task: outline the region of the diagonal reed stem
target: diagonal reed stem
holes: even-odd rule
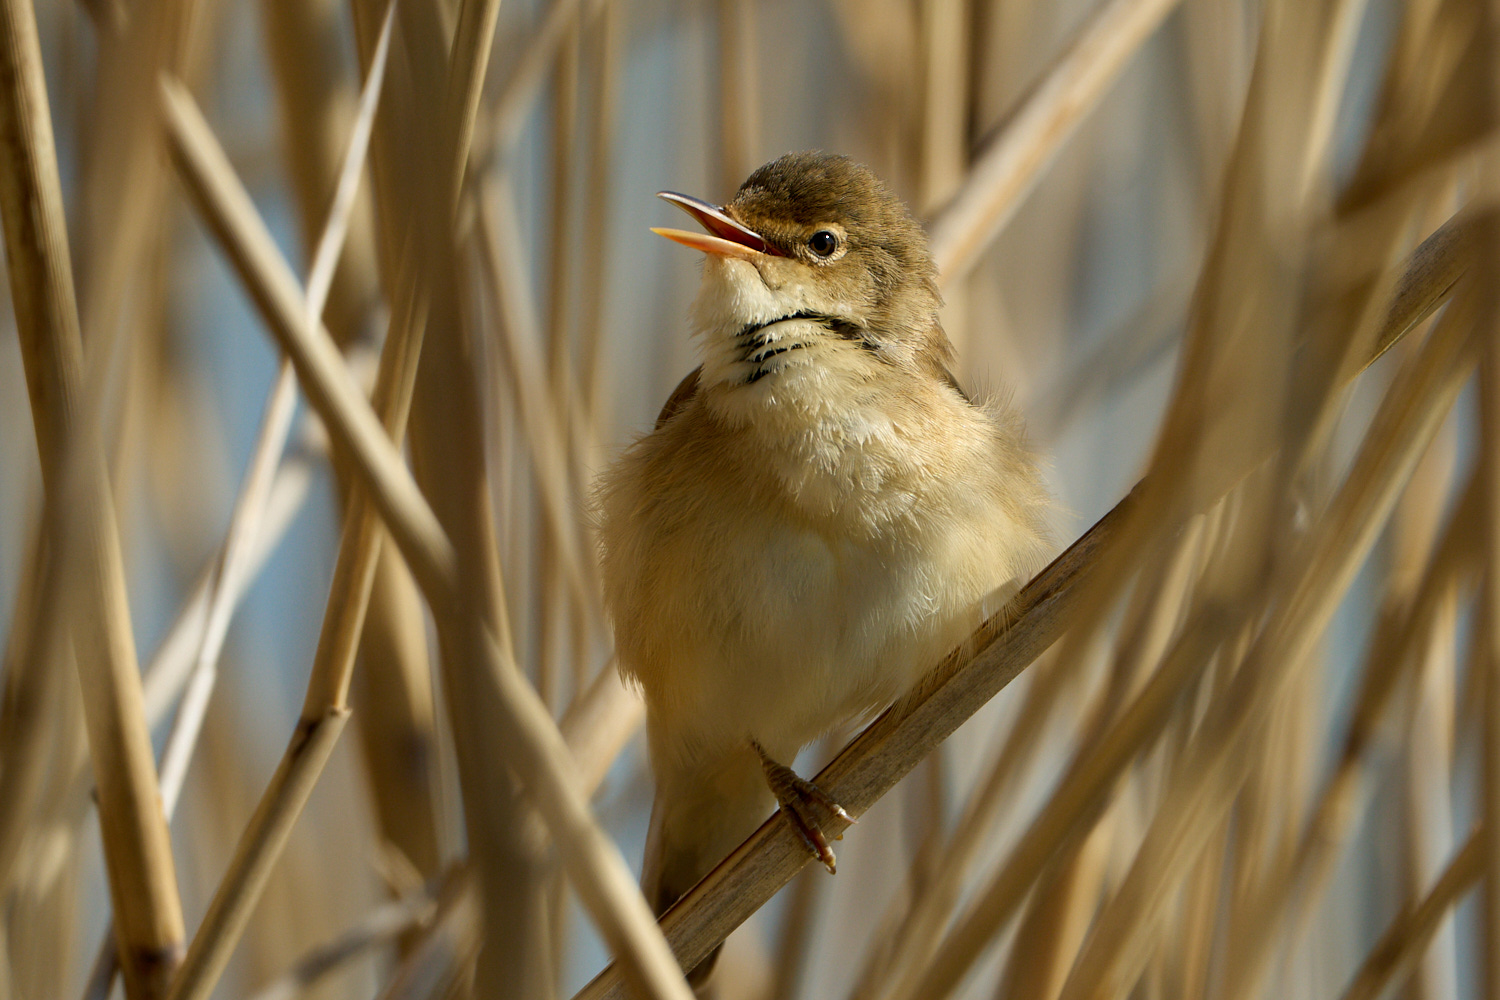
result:
[[[942,284],[956,285],[976,265],[982,253],[1003,228],[1072,133],[1103,96],[1129,60],[1181,0],[1108,0],[1012,113],[1007,122],[980,151],[962,185],[931,225],[931,245]]]
[[[193,200],[225,250],[281,346],[292,359],[309,401],[324,419],[334,439],[354,461],[354,467],[438,617],[467,625],[468,654],[484,666],[505,717],[498,722],[509,764],[531,796],[551,832],[576,889],[615,953],[626,958],[638,988],[649,996],[687,999],[690,995],[619,851],[594,821],[561,734],[508,652],[476,617],[465,615],[470,603],[458,589],[457,556],[390,439],[356,387],[323,326],[307,323],[302,295],[293,276],[192,100],[179,86],[168,83],[162,92],[173,152]],[[204,996],[227,956],[214,944],[212,969],[206,944],[199,959],[191,953],[172,1000]],[[307,792],[280,773],[262,803],[270,803],[284,784],[289,792]],[[236,893],[220,891],[226,907],[238,904]],[[256,838],[246,835],[241,851],[255,851]],[[257,815],[268,822],[285,816],[264,811]],[[341,726],[342,711],[324,717]],[[191,993],[186,984],[188,970],[193,971]]]
[[[1001,612],[989,619],[961,648],[970,654],[952,653],[922,686],[880,716],[816,777],[816,783],[857,816],[888,791],[923,758],[1063,634],[1077,611],[1086,579],[1107,553],[1144,482],[1023,588]],[[663,929],[684,968],[692,968],[807,864],[810,855],[790,826],[774,815],[661,918]],[[1398,341],[1445,298],[1464,267],[1470,221],[1457,221],[1431,236],[1411,254],[1376,342],[1385,345]],[[573,1000],[619,999],[625,996],[621,973],[611,965],[580,991]],[[835,820],[827,832],[837,835],[844,827]]]
[[[1479,879],[1483,871],[1484,852],[1483,848],[1484,828],[1480,825],[1471,835],[1450,861],[1427,894],[1403,909],[1368,955],[1343,995],[1343,1000],[1376,1000],[1391,981],[1410,969],[1423,953],[1448,913]]]

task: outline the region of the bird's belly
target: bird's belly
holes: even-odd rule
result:
[[[742,523],[732,535],[719,540],[716,578],[699,580],[698,604],[704,613],[657,678],[642,677],[648,689],[665,684],[667,699],[652,698],[654,711],[675,716],[665,728],[684,735],[701,750],[754,738],[781,760],[831,728],[882,707],[902,694],[977,622],[980,600],[1004,579],[990,581],[974,567],[953,564],[979,555],[966,546],[959,553],[942,546],[899,546],[880,539],[855,541],[779,524],[758,527]]]

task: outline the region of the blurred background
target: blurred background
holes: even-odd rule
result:
[[[1069,639],[1011,684],[867,814],[840,846],[837,877],[810,866],[730,939],[717,978],[722,998],[933,996],[919,972],[953,959],[946,936],[1097,737],[1214,601],[1228,609],[1149,739],[1124,752],[1101,808],[1069,821],[1070,844],[948,984],[962,997],[1141,997],[1342,996],[1386,931],[1446,874],[1458,879],[1427,923],[1402,925],[1381,983],[1412,997],[1489,997],[1476,853],[1456,875],[1447,865],[1483,812],[1487,616],[1478,586],[1484,505],[1456,500],[1485,447],[1472,343],[1452,366],[1461,383],[1409,450],[1423,464],[1370,472],[1390,494],[1346,572],[1312,573],[1316,598],[1293,584],[1380,424],[1377,412],[1422,353],[1405,341],[1363,371],[1408,253],[1465,203],[1488,204],[1494,58],[1483,0],[507,0],[500,5],[456,221],[458,262],[427,321],[458,328],[472,409],[414,406],[412,456],[424,490],[445,478],[442,435],[477,436],[474,467],[515,657],[575,747],[588,741],[596,817],[638,869],[652,794],[638,705],[615,685],[587,505],[592,476],[651,423],[673,386],[698,363],[686,323],[700,262],[647,228],[681,223],[661,188],[725,202],[754,167],[790,149],[838,150],[870,165],[940,236],[947,327],[967,388],[1013,400],[1047,469],[1058,553],[1112,508],[1150,468],[1171,497]],[[349,599],[333,575],[349,480],[316,416],[300,400],[212,673],[202,674],[204,605],[278,376],[278,350],[243,283],[193,204],[133,66],[182,79],[294,272],[308,278],[386,5],[338,0],[41,0],[35,11],[82,323],[86,382],[107,461],[153,750],[163,753],[189,676],[208,701],[169,836],[188,941],[204,916],[299,717],[326,609]],[[438,635],[412,580],[387,544],[377,569],[346,729],[274,868],[213,996],[356,997],[391,994],[573,997],[612,957],[519,805],[486,813],[515,851],[513,911],[480,927],[462,889],[475,839],[474,783],[462,770]],[[84,748],[80,690],[66,656],[28,656],[31,625],[66,613],[39,603],[48,505],[22,348],[8,304],[0,333],[0,637],[7,649],[0,740],[0,998],[85,997],[112,910]],[[456,1],[397,0],[428,14],[398,12],[371,160],[353,200],[323,319],[368,387],[393,313],[424,171],[441,172],[448,149],[405,127],[438,107],[422,89],[420,23],[452,31]],[[1246,659],[1290,607],[1327,607],[1299,630],[1295,673],[1235,747],[1241,770],[1211,777],[1223,803],[1194,820],[1160,899],[1134,897],[1159,820]],[[804,753],[797,770],[812,775],[854,734],[843,731]],[[1004,193],[983,201],[999,149],[1016,156]],[[1487,298],[1465,314],[1476,341],[1494,339]],[[1398,647],[1390,690],[1368,692],[1378,659]],[[1242,452],[1241,474],[1225,479],[1202,462]],[[909,914],[926,898],[937,925],[914,929]],[[478,427],[443,428],[443,413],[470,412]],[[1317,344],[1341,343],[1321,382]]]

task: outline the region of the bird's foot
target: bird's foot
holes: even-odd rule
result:
[[[772,759],[756,741],[750,741],[759,754],[768,784],[780,804],[782,813],[801,836],[815,858],[823,864],[831,874],[836,873],[836,858],[818,816],[817,806],[851,826],[855,821],[843,808],[818,786],[796,774],[791,768]],[[842,832],[834,836],[835,840],[842,839]]]

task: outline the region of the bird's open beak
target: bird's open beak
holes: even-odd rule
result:
[[[780,255],[756,233],[732,219],[719,208],[693,197],[669,191],[661,191],[658,196],[678,206],[691,215],[707,230],[707,234],[667,228],[653,228],[652,232],[694,249],[722,256],[753,260],[765,255]]]

